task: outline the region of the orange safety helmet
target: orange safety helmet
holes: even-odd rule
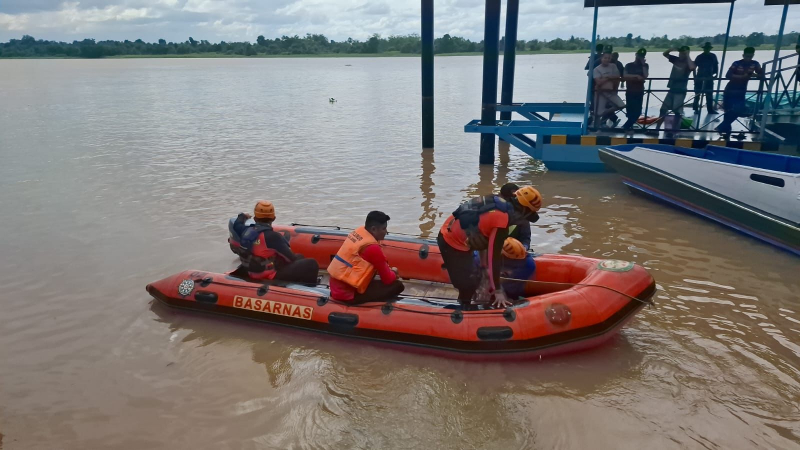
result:
[[[254,218],[259,219],[275,219],[276,217],[274,205],[270,201],[260,200],[256,205],[254,209]]]
[[[542,197],[538,190],[532,186],[527,185],[518,189],[515,193],[515,197],[520,204],[533,212],[537,212],[542,206]]]
[[[502,255],[510,259],[517,259],[515,260],[523,259],[527,256],[527,252],[525,248],[522,243],[518,240],[514,238],[508,237],[504,242],[502,251]]]

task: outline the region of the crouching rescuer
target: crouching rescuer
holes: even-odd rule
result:
[[[503,262],[501,256],[504,244],[509,234],[509,226],[516,214],[527,222],[529,217],[536,215],[542,204],[542,198],[539,192],[531,186],[524,186],[515,191],[508,202],[499,196],[476,197],[462,204],[444,223],[438,235],[437,240],[445,265],[453,285],[459,292],[459,301],[464,305],[483,302],[484,299],[475,298],[485,273],[488,280],[488,291],[492,307],[506,307],[510,305],[500,287],[500,273]],[[473,251],[479,251],[481,268],[476,268],[473,257]]]
[[[379,244],[388,233],[387,224],[391,217],[380,211],[372,211],[367,216],[364,226],[360,227],[349,234],[327,269],[330,276],[330,291],[332,299],[357,304],[368,302],[380,302],[396,298],[404,289],[404,285],[399,281],[396,269],[391,269]],[[373,279],[376,273],[380,276],[380,280]]]

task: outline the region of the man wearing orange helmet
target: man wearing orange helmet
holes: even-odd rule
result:
[[[514,214],[510,217],[511,223],[509,227],[509,238],[505,240],[502,256],[502,275],[510,278],[530,280],[535,272],[536,265],[532,255],[528,253],[531,241],[531,224],[539,220],[538,212],[524,217],[519,214]],[[517,298],[524,295],[525,289],[525,282],[506,281],[502,286],[509,298]],[[519,187],[513,183],[508,183],[500,188],[500,196],[508,201],[512,200]]]
[[[530,228],[530,224],[539,221],[538,211],[531,214],[521,214],[515,213],[510,217],[509,236],[516,239],[523,244],[526,250],[530,249],[531,233]],[[515,192],[521,188],[514,183],[507,183],[500,188],[500,196],[507,201],[512,201],[515,197]]]
[[[459,300],[465,305],[470,303],[480,284],[480,273],[476,272],[473,260],[473,251],[478,250],[481,255],[481,260],[488,263],[490,290],[494,298],[491,306],[504,307],[511,305],[497,290],[500,286],[501,255],[503,244],[508,235],[511,215],[518,214],[524,218],[532,217],[541,208],[541,196],[537,190],[531,186],[524,186],[516,191],[513,197],[509,202],[498,196],[476,197],[464,203],[444,222],[437,239],[444,263],[454,287],[459,291]]]
[[[241,212],[231,227],[231,237],[229,241],[232,250],[239,255],[243,266],[248,272],[249,277],[256,280],[277,280],[311,284],[316,284],[319,267],[316,260],[303,258],[301,254],[294,254],[285,238],[279,233],[273,230],[272,224],[276,217],[274,205],[270,202],[261,200],[257,203],[254,209],[253,217],[255,224],[247,226],[246,222],[251,216]]]

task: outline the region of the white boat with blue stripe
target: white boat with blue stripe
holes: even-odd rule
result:
[[[681,207],[787,250],[800,256],[800,156],[794,156],[750,151],[710,145],[702,149],[655,144],[628,144],[608,147],[599,151],[600,159],[609,167],[620,173],[625,184],[634,192],[648,195]]]

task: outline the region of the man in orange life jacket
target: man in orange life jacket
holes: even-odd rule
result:
[[[490,282],[494,290],[500,288],[501,253],[505,240],[508,236],[508,228],[512,217],[516,212],[523,218],[531,217],[540,209],[542,201],[540,193],[531,186],[524,186],[517,190],[511,200],[507,201],[498,196],[487,196],[474,198],[462,204],[444,223],[437,238],[438,243],[444,262],[452,283],[459,292],[458,297],[462,304],[469,304],[479,286],[481,274],[476,271],[473,258],[473,251],[478,250],[490,260],[491,277]],[[498,296],[491,306],[504,307],[511,305],[502,296]]]
[[[517,279],[530,279],[535,272],[536,266],[532,255],[528,253],[531,241],[531,224],[539,220],[538,212],[531,214],[520,214],[516,212],[510,217],[508,239],[503,243],[502,260],[502,272],[505,277]],[[524,295],[527,282],[504,281],[503,287],[508,297],[515,299]],[[512,201],[520,187],[513,183],[508,183],[501,187],[500,196],[507,201]]]
[[[399,281],[395,269],[390,268],[379,244],[385,237],[387,233],[387,223],[390,217],[381,211],[373,211],[368,214],[364,225],[349,234],[327,269],[330,275],[330,290],[332,299],[356,304],[368,302],[384,301],[397,297],[404,289],[404,285]],[[380,277],[380,281],[373,279],[376,272]]]
[[[238,254],[243,266],[248,272],[249,277],[256,280],[277,280],[310,284],[316,284],[319,267],[316,260],[303,258],[303,256],[292,252],[286,239],[279,233],[273,230],[272,223],[276,217],[273,204],[268,201],[259,201],[255,207],[253,217],[256,224],[248,226],[244,223],[249,219],[248,214],[240,213],[233,225],[233,230],[240,238]],[[230,241],[233,249],[235,243]]]

